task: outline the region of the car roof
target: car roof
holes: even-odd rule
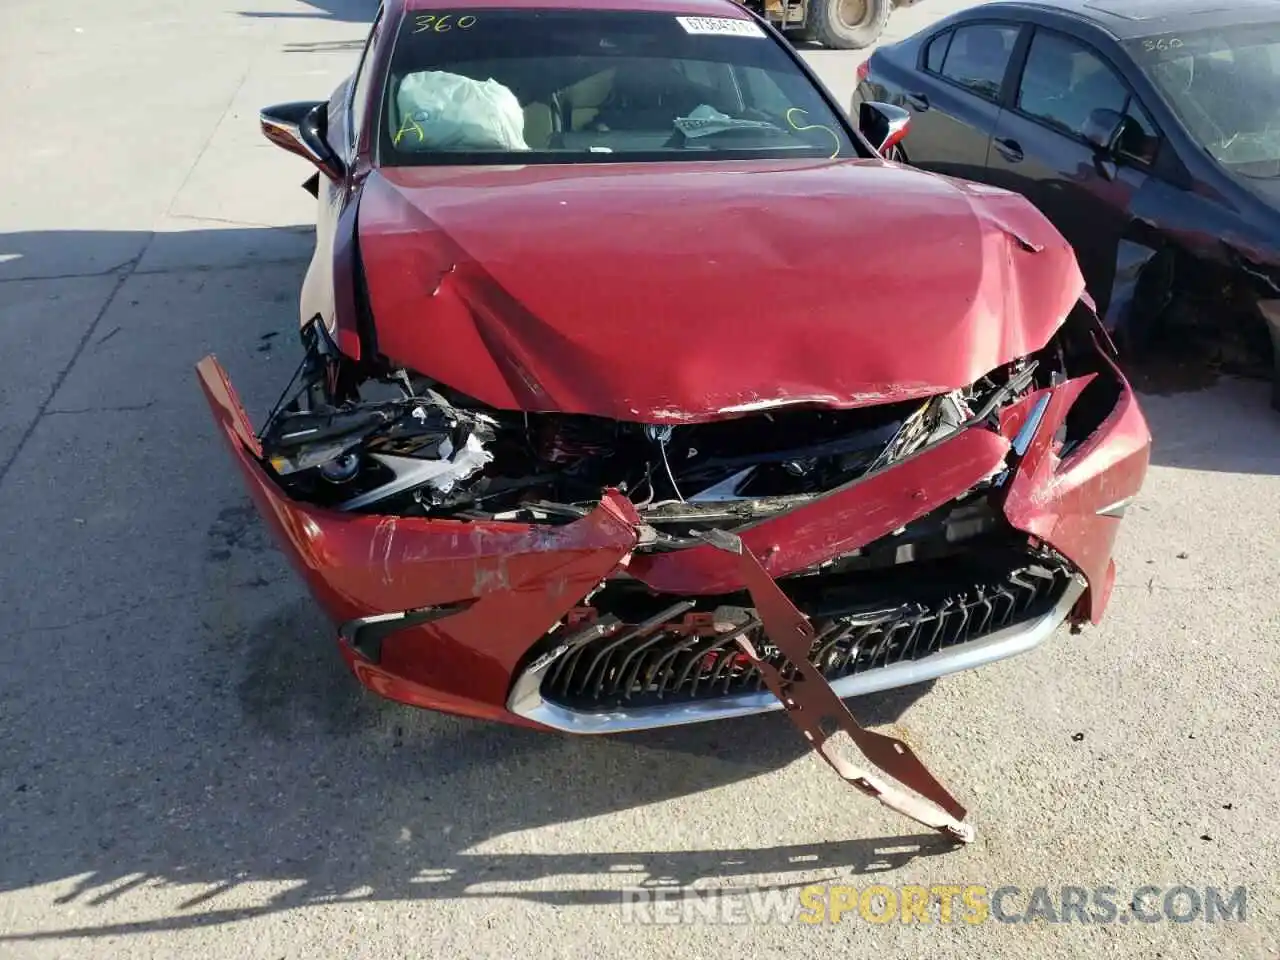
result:
[[[992,0],[964,12],[970,13],[1008,7],[1059,12],[1094,23],[1120,40],[1135,39],[1174,31],[1280,21],[1280,4],[1275,0]]]
[[[750,19],[750,15],[742,5],[732,0],[391,0],[403,4],[405,9],[412,12],[443,10],[450,12],[481,9],[572,10],[609,12],[648,12],[675,15],[708,16]]]

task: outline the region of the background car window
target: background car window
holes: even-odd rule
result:
[[[1123,158],[1149,165],[1155,163],[1160,141],[1159,132],[1148,114],[1135,97],[1131,95],[1125,109],[1127,120],[1126,127],[1117,146],[1117,152]]]
[[[354,82],[350,116],[349,137],[350,145],[354,147],[365,119],[372,75],[373,73],[371,51],[375,45],[380,34],[383,21],[382,9],[380,7],[370,32]]]
[[[950,30],[933,39],[928,46],[925,61],[925,67],[929,72],[940,73],[942,69],[943,64],[952,35]]]
[[[941,74],[988,99],[998,99],[1004,76],[1019,30],[1015,25],[979,24],[956,29],[944,59]]]
[[[1140,38],[1127,44],[1136,61],[1192,135],[1218,162],[1245,176],[1280,177],[1280,21],[1275,21]]]
[[[1129,94],[1123,82],[1087,47],[1060,35],[1038,30],[1032,40],[1018,93],[1018,107],[1022,112],[1046,121],[1072,135],[1080,135],[1092,110],[1104,108],[1124,113]]]

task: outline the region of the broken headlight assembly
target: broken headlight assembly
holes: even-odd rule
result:
[[[484,414],[457,409],[435,391],[418,388],[403,371],[360,383],[321,325],[315,321],[303,330],[304,358],[259,435],[267,464],[291,497],[335,509],[353,511],[406,496],[425,510],[449,504],[460,484],[480,471],[492,458],[485,446],[494,439],[496,423]]]
[[[1118,366],[1118,353],[1114,344],[1089,304],[1082,300],[1077,303],[1051,341],[1036,357],[1038,364],[1054,373],[1043,386],[1054,386],[1070,378],[1092,376],[1070,408],[1054,439],[1054,452],[1061,460],[1078,449],[1099,430],[1116,408],[1125,388]]]

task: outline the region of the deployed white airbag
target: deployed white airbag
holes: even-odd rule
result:
[[[400,122],[392,137],[397,149],[414,151],[529,150],[523,138],[524,115],[519,101],[510,89],[492,79],[481,81],[442,71],[409,73],[399,85],[396,100]]]

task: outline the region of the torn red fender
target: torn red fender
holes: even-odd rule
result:
[[[1044,542],[1072,562],[1088,582],[1088,590],[1071,616],[1074,622],[1100,622],[1116,576],[1112,554],[1122,515],[1140,490],[1149,465],[1151,435],[1136,398],[1115,362],[1102,354],[1122,384],[1116,405],[1092,435],[1064,458],[1059,459],[1055,437],[1073,407],[1097,374],[1088,374],[1030,394],[1001,412],[1001,433],[1007,438],[1014,438],[1034,414],[1040,419],[1009,485],[1003,511],[1012,525]]]
[[[574,523],[545,528],[495,521],[462,524],[425,518],[341,513],[290,500],[262,467],[256,434],[222,367],[208,356],[196,368],[220,433],[245,479],[246,487],[278,543],[339,630],[339,650],[361,684],[390,699],[420,707],[524,725],[529,723],[504,709],[510,680],[532,638],[543,634],[633,555],[641,519],[630,501],[615,490],[605,490],[598,506]],[[380,631],[377,626],[397,622],[404,629]]]
[[[747,638],[740,636],[737,642],[813,749],[847,782],[901,814],[965,843],[974,840],[973,826],[964,822],[967,810],[936,780],[907,744],[900,740],[862,728],[819,670],[808,659],[816,635],[808,619],[794,605],[737,535],[713,530],[703,536],[712,545],[738,557],[739,569],[767,635],[789,661],[790,669],[786,676],[757,652]],[[914,794],[868,774],[825,747],[828,741],[841,729],[847,734],[868,761]]]

